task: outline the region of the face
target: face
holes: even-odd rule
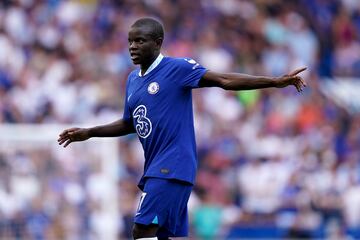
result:
[[[160,51],[161,44],[161,40],[155,40],[150,36],[151,30],[149,27],[143,26],[145,27],[132,27],[128,34],[129,50],[131,58],[134,64],[147,65],[152,63],[152,61],[156,58]]]

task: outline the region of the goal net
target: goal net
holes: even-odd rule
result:
[[[58,133],[70,126],[50,125],[0,125],[0,239],[116,239],[119,229],[119,208],[117,182],[118,174],[122,167],[116,139],[112,138],[98,139],[91,139],[85,142],[72,144],[65,149],[57,143]]]

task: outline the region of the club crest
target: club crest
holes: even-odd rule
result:
[[[159,90],[159,84],[156,82],[151,82],[148,87],[148,89],[147,89],[149,94],[156,94]]]

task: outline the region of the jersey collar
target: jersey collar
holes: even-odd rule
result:
[[[164,56],[160,53],[153,63],[150,66],[147,70],[144,75],[141,75],[141,68],[139,71],[138,75],[141,77],[143,77],[148,74],[159,65]]]

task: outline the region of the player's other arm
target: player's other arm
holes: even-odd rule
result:
[[[59,145],[63,145],[65,147],[71,143],[79,141],[84,141],[92,137],[116,137],[126,135],[135,132],[132,123],[124,120],[125,119],[121,119],[116,121],[109,124],[94,127],[90,128],[72,128],[64,130],[59,136],[58,141]]]
[[[254,76],[245,74],[235,73],[219,73],[211,71],[207,71],[201,79],[199,83],[199,87],[218,87],[222,88],[226,90],[246,90],[266,88],[273,87],[282,88],[291,85],[295,86],[300,93],[306,85],[305,81],[301,77],[297,75],[307,68],[300,68],[288,74],[280,77]]]

